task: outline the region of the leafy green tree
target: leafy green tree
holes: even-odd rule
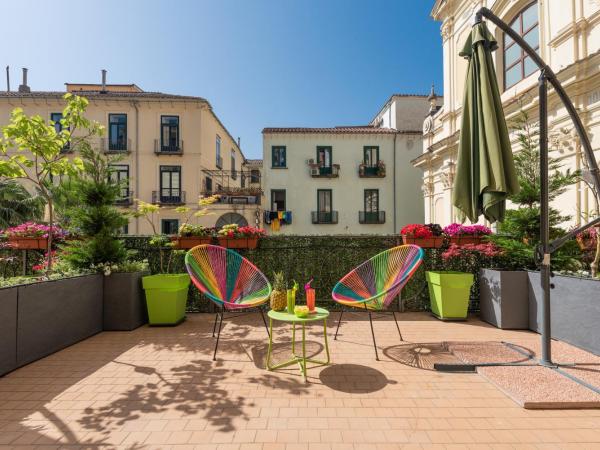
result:
[[[85,98],[67,93],[64,97],[67,103],[62,113],[61,128],[58,132],[53,121],[48,122],[39,115],[27,116],[20,107],[12,111],[9,124],[3,127],[0,139],[0,177],[22,180],[34,187],[46,203],[48,210],[48,220],[51,230],[54,224],[54,201],[50,185],[54,177],[74,175],[82,168],[82,160],[76,156],[71,158],[64,150],[68,145],[70,151],[76,152],[80,149],[90,146],[89,139],[93,136],[102,134],[104,128],[97,123],[89,120],[84,115],[88,102]],[[52,272],[52,232],[48,235],[47,260],[47,274]]]
[[[122,242],[117,237],[123,226],[127,224],[127,217],[115,207],[115,203],[121,195],[122,187],[111,175],[113,171],[111,166],[112,158],[104,155],[90,147],[83,147],[80,152],[83,168],[77,175],[71,177],[68,184],[72,188],[70,197],[67,192],[62,192],[66,204],[71,206],[66,210],[65,215],[68,220],[70,230],[83,238],[71,241],[65,246],[63,258],[74,268],[81,269],[122,263],[127,255]]]
[[[535,268],[534,257],[535,250],[540,241],[539,236],[541,223],[540,218],[541,214],[540,201],[541,192],[539,138],[538,127],[531,123],[526,112],[522,111],[511,125],[518,138],[520,148],[514,155],[515,168],[519,179],[520,192],[508,198],[517,207],[506,210],[505,221],[499,224],[498,235],[491,238],[496,244],[503,248],[516,268],[524,268],[531,269]],[[560,159],[549,157],[549,194],[550,202],[566,191],[567,187],[577,182],[580,177],[580,173],[569,169],[563,171]],[[553,254],[552,262],[554,268],[573,268],[579,253],[575,242],[570,242],[560,250]],[[550,239],[556,238],[566,233],[559,225],[570,219],[570,216],[563,215],[556,209],[551,207],[549,212],[550,222]]]
[[[44,202],[41,197],[31,195],[24,186],[13,180],[10,179],[0,180],[0,228],[6,228],[18,225],[28,221],[37,221],[43,219],[44,207]]]

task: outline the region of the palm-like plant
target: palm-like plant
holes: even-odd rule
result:
[[[41,197],[31,195],[24,186],[13,180],[7,179],[5,180],[0,180],[0,228],[5,229],[29,221],[37,221],[43,219],[44,207],[44,202]]]

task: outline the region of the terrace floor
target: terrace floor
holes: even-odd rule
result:
[[[600,410],[524,410],[479,374],[446,374],[430,370],[440,341],[510,341],[526,347],[538,345],[536,333],[498,330],[473,318],[466,322],[443,323],[423,313],[406,313],[398,315],[405,343],[401,342],[391,317],[374,322],[381,361],[375,362],[368,320],[363,316],[346,316],[337,341],[332,340],[336,313],[330,318],[329,331],[332,366],[309,370],[309,383],[304,383],[297,369],[272,373],[263,369],[268,336],[256,313],[225,322],[217,363],[212,361],[213,340],[211,336],[214,315],[191,314],[186,322],[175,328],[141,328],[132,332],[104,332],[0,378],[0,448],[112,448],[135,449],[157,448],[238,449],[312,449],[477,448],[600,448]],[[322,328],[314,324],[307,334],[309,353],[322,351]],[[274,328],[277,342],[290,341],[289,328],[282,324]],[[278,343],[275,356],[282,358],[288,347]]]

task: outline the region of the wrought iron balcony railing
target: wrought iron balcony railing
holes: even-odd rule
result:
[[[378,211],[374,212],[366,211],[359,211],[359,224],[385,224],[385,211]]]
[[[322,212],[324,211],[312,211],[311,215],[313,224],[338,224],[338,211]]]
[[[158,191],[152,191],[152,203],[156,204],[167,205],[181,205],[186,203],[186,192],[176,189],[165,189]]]
[[[364,178],[381,178],[385,177],[386,173],[386,169],[385,164],[381,161],[376,165],[366,165],[362,162],[359,166],[359,177]]]
[[[112,140],[108,138],[100,138],[100,150],[107,154],[116,153],[129,153],[131,150],[131,139],[124,139]]]
[[[155,154],[160,155],[183,155],[184,144],[183,139],[175,143],[162,143],[160,139],[155,139],[154,144],[154,150]]]
[[[316,163],[311,158],[308,162],[310,176],[314,178],[335,178],[339,177],[340,165],[338,164],[334,164],[327,166],[320,164]]]

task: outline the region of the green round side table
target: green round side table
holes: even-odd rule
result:
[[[286,311],[277,311],[271,310],[268,312],[269,322],[269,342],[266,366],[269,371],[278,369],[298,363],[302,374],[306,381],[307,375],[307,362],[313,363],[318,366],[323,365],[328,365],[330,362],[330,356],[327,338],[326,322],[330,312],[323,308],[316,307],[314,313],[305,318],[298,318],[295,314],[291,314]],[[271,365],[271,356],[273,340],[273,320],[291,323],[293,325],[292,332],[292,359],[276,365]],[[306,357],[306,349],[305,328],[306,322],[323,321],[324,344],[327,357],[326,361],[317,360]],[[295,340],[296,324],[302,324],[302,355],[296,355],[295,350]]]

